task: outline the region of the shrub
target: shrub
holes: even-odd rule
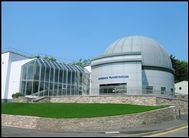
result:
[[[21,94],[23,93],[18,92],[14,94],[12,94],[12,95],[13,98],[17,98],[25,95]]]

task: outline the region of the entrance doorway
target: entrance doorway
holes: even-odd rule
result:
[[[127,92],[127,84],[125,83],[113,83],[111,84],[100,84],[100,95],[114,95],[125,94],[126,96]]]

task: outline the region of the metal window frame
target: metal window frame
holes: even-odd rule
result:
[[[67,96],[67,88],[68,86],[67,85],[69,84],[67,82],[68,82],[68,70],[70,70],[67,68],[66,64],[62,63],[61,64],[64,69],[63,71],[63,78],[62,78],[62,81],[63,83],[62,83],[62,89],[63,89],[63,92],[65,90],[65,95]],[[64,77],[66,77],[66,79],[65,78],[66,82],[64,82]],[[64,88],[64,85],[66,85],[66,88]],[[66,76],[65,76],[65,73],[66,73]],[[64,93],[64,92],[63,93]]]
[[[69,97],[71,95],[71,91],[72,81],[72,70],[67,63],[67,65],[66,65],[65,63],[65,65],[68,69],[68,73],[70,71],[71,75],[70,76],[70,81],[69,85],[67,80],[67,94],[68,96],[68,84],[70,88],[69,91]],[[67,75],[67,79],[68,79],[68,74]]]
[[[44,76],[44,82],[43,80],[44,86],[44,91],[43,96],[47,96],[45,94],[46,88],[45,90],[46,82],[46,64],[43,59],[40,60],[43,62],[45,69],[44,73],[45,71]]]
[[[51,73],[51,67],[50,63],[46,60],[45,61],[49,67],[49,75],[48,88],[48,93],[47,91],[48,95],[49,96],[50,83]]]
[[[54,62],[58,69],[58,74],[57,87],[57,96],[60,96],[58,95],[59,91],[59,82],[60,70],[61,69],[58,63],[56,62]],[[55,75],[55,77],[56,77],[56,76]]]
[[[49,82],[53,84],[53,90],[52,97],[54,93],[54,89],[55,79],[55,67],[53,63],[51,62],[53,61],[49,61],[50,64],[53,69],[53,82]]]
[[[40,89],[41,79],[41,64],[38,58],[37,61],[39,64],[40,68],[39,75],[39,79],[38,92],[38,96],[40,96],[39,93],[40,93]]]

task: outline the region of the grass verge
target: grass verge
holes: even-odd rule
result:
[[[29,103],[2,103],[2,113],[4,114],[19,115],[34,116],[52,118],[86,118],[95,117],[110,116],[126,114],[138,113],[158,109],[165,107],[166,106],[146,106],[140,105],[120,104],[103,104],[91,103],[93,104],[87,103],[33,103],[35,104]]]

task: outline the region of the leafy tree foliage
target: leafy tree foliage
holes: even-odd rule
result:
[[[81,67],[84,67],[90,65],[91,61],[90,59],[83,59],[85,60],[79,59],[80,60],[71,64],[76,65],[77,65]]]
[[[56,58],[55,58],[51,56],[43,56],[45,57],[38,55],[34,56],[36,58],[41,58],[45,60],[52,61],[57,61]]]
[[[174,58],[176,57],[172,55],[170,55],[170,58],[172,62],[173,67],[175,71],[175,82],[184,81],[182,80],[187,80],[188,82],[188,62]]]
[[[50,61],[56,61],[56,58],[52,57],[45,56],[44,59]]]
[[[14,98],[17,98],[25,95],[19,92],[18,92],[14,94],[12,94],[13,99]]]

